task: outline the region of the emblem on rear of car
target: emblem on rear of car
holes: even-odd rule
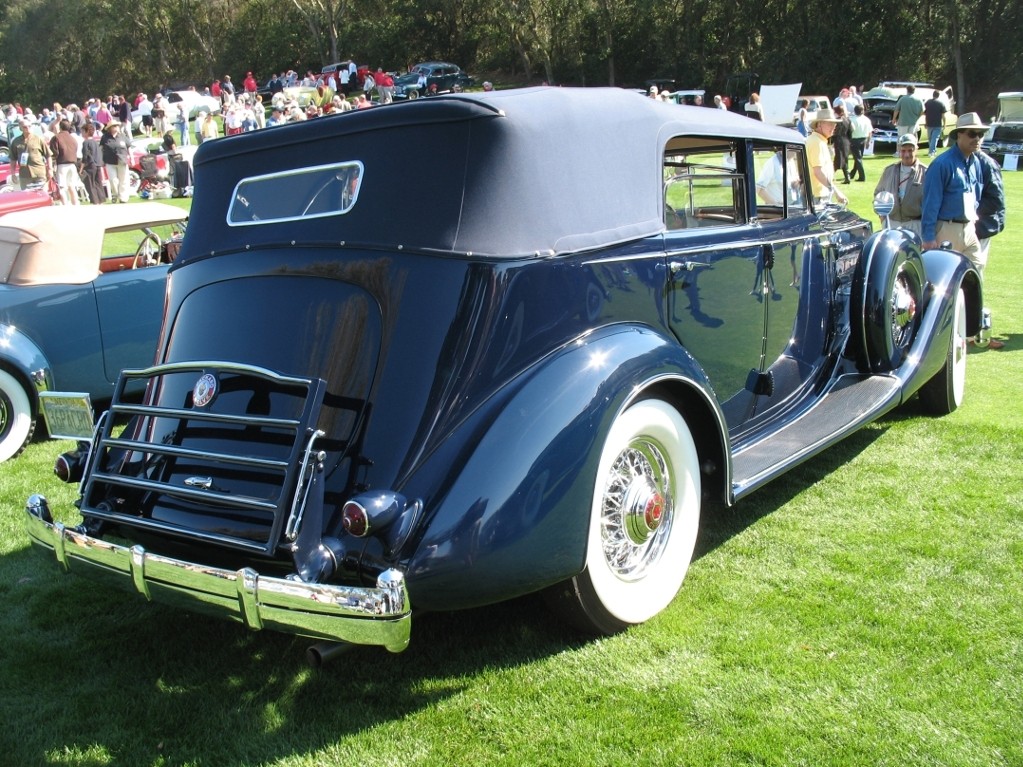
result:
[[[193,388],[193,407],[204,407],[210,404],[216,396],[217,390],[217,378],[211,373],[204,373],[198,380]]]

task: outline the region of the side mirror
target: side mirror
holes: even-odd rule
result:
[[[873,200],[873,208],[876,214],[885,221],[885,229],[890,228],[890,221],[889,217],[895,206],[895,197],[891,192],[883,191],[876,194]]]

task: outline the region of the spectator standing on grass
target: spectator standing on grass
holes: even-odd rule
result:
[[[898,135],[916,134],[919,121],[924,109],[923,102],[915,96],[915,86],[908,85],[906,94],[900,97],[894,109],[893,119],[897,126]]]
[[[153,121],[153,133],[158,137],[164,135],[167,129],[166,114],[167,103],[165,97],[159,92],[154,96],[152,113]]]
[[[833,109],[837,121],[832,137],[832,144],[834,148],[834,163],[836,172],[840,170],[843,176],[843,184],[850,184],[848,165],[851,148],[851,122],[841,103]]]
[[[811,172],[811,186],[815,200],[825,204],[833,198],[842,203],[849,202],[844,194],[835,187],[834,178],[834,166],[828,141],[832,135],[839,120],[832,109],[823,107],[815,113],[812,125],[812,131],[806,142],[807,154]]]
[[[45,184],[52,176],[52,152],[48,143],[40,136],[32,132],[32,123],[23,117],[19,122],[20,134],[14,138],[9,147],[10,178],[18,178],[20,190],[25,190],[28,186],[39,183]]]
[[[174,125],[178,129],[180,137],[180,146],[187,146],[191,145],[191,139],[189,129],[189,121],[187,109],[183,102],[176,105],[169,105],[175,114]]]
[[[809,101],[807,98],[800,101],[800,107],[797,114],[796,123],[796,129],[802,136],[809,136],[811,132],[810,122]]]
[[[122,132],[130,143],[132,136],[131,125],[132,117],[130,105],[124,95],[114,95],[111,112],[114,119],[120,122],[122,127]]]
[[[130,142],[122,131],[120,121],[113,120],[106,127],[100,140],[103,161],[111,189],[111,198],[113,202],[127,203],[130,195],[130,188],[128,180],[129,147]]]
[[[256,93],[258,89],[258,84],[252,72],[250,71],[246,73],[243,83],[244,92],[249,99],[254,99]]]
[[[225,75],[221,84],[222,97],[224,106],[228,106],[234,103],[236,94],[235,87],[231,80],[230,75]]]
[[[960,116],[949,138],[956,143],[930,163],[924,182],[921,226],[924,249],[936,249],[941,242],[949,241],[954,249],[966,255],[983,275],[986,253],[981,253],[976,227],[978,216],[978,205],[984,194],[984,173],[983,162],[979,155],[982,139],[989,126],[984,124],[977,113],[971,112]]]
[[[887,218],[891,227],[908,229],[921,235],[921,217],[924,183],[927,168],[918,161],[917,140],[914,134],[905,134],[898,139],[899,161],[888,166],[884,169],[874,191],[874,195],[886,191],[892,194],[895,200],[893,211]]]
[[[100,130],[103,130],[113,118],[106,102],[97,99],[96,109],[93,120],[98,125]]]
[[[66,204],[79,205],[78,188],[81,183],[77,166],[79,146],[71,131],[71,126],[68,120],[63,119],[54,126],[58,129],[51,142],[51,148],[53,152],[56,169],[55,174],[62,202]]]
[[[852,175],[857,182],[865,182],[865,169],[862,161],[867,144],[872,135],[873,127],[871,121],[866,116],[862,105],[857,104],[854,108],[854,115],[850,122],[850,146],[853,162]]]
[[[201,125],[201,136],[203,141],[214,139],[219,137],[219,130],[217,122],[212,113],[205,113]]]
[[[96,125],[89,121],[83,130],[82,157],[82,180],[91,203],[97,205],[106,202],[107,196],[103,182],[102,173],[103,164],[101,148],[98,139]]]
[[[940,98],[939,90],[934,90],[932,97],[924,105],[924,116],[928,134],[928,158],[936,154],[937,143],[943,128],[944,116],[948,110]]]

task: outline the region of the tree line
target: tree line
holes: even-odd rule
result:
[[[792,0],[323,0],[74,0],[7,0],[0,10],[0,102],[17,101],[36,106],[83,101],[86,97],[206,84],[226,74],[239,81],[250,70],[262,81],[289,67],[301,73],[344,58],[389,70],[403,70],[422,59],[450,60],[473,72],[510,85],[544,81],[554,84],[642,86],[650,78],[672,78],[678,87],[720,91],[729,73],[756,71],[764,83],[803,82],[803,92],[833,95],[845,84],[872,86],[881,80],[914,80],[954,86],[960,110],[993,115],[999,90],[1023,90],[1023,5],[1017,0],[868,0],[847,4],[796,2]]]

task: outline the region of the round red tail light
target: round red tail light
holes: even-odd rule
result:
[[[356,537],[363,537],[369,532],[369,522],[368,515],[365,508],[361,505],[353,501],[348,501],[344,506],[342,510],[342,524],[346,532]]]

